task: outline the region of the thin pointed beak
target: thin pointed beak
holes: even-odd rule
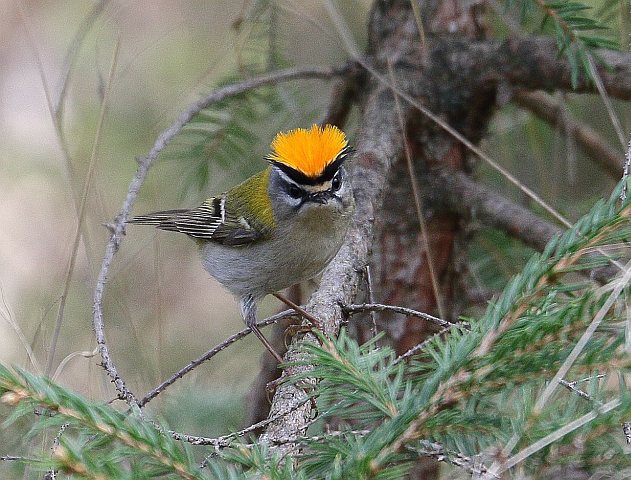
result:
[[[309,195],[308,200],[312,202],[322,204],[326,204],[331,199],[333,195],[329,191],[326,191],[322,192],[317,192]]]

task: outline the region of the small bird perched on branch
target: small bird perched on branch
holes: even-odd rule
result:
[[[257,302],[265,296],[316,276],[327,266],[342,245],[354,207],[353,195],[348,175],[343,165],[350,151],[345,134],[333,125],[322,126],[314,125],[309,129],[297,129],[276,135],[271,145],[272,153],[267,156],[270,166],[223,194],[209,199],[197,208],[162,211],[131,218],[127,223],[154,225],[160,229],[184,233],[197,240],[200,247],[204,268],[240,300],[241,312],[245,322],[278,361],[283,361],[258,328],[256,321]]]

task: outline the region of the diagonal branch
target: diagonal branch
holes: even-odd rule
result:
[[[537,92],[515,91],[512,98],[516,104],[529,110],[542,119],[556,128],[561,128],[574,138],[589,156],[613,178],[617,181],[621,177],[623,166],[623,152],[612,148],[605,141],[596,131],[587,125],[580,124],[566,115],[561,115],[561,105],[549,95],[543,92]]]
[[[486,225],[496,228],[519,240],[538,251],[543,251],[546,245],[553,237],[562,233],[563,229],[543,219],[526,208],[519,205],[475,181],[465,174],[451,171],[447,172],[439,171],[431,173],[428,177],[428,182],[431,187],[425,190],[430,202],[436,205],[440,204],[461,215],[470,216]]]
[[[465,174],[456,172],[435,171],[428,174],[427,180],[431,188],[427,189],[426,195],[431,204],[444,206],[461,215],[471,217],[490,227],[498,229],[538,251],[543,251],[550,240],[561,234],[564,230],[542,218],[530,210],[493,191],[489,188],[473,180]],[[583,272],[601,284],[606,284],[618,270],[614,265],[597,268]],[[600,249],[595,249],[598,253],[607,257],[607,253]]]
[[[253,331],[248,327],[231,336],[182,368],[176,372],[168,379],[163,382],[142,398],[138,403],[139,407],[143,407],[173,383],[184,376],[189,373],[198,366],[207,361],[237,341],[245,337]],[[282,320],[296,315],[295,311],[291,310],[285,310],[257,323],[258,328],[270,325]]]

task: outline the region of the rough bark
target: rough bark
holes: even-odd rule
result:
[[[373,258],[371,263],[375,298],[380,302],[411,307],[454,321],[461,309],[455,298],[462,298],[459,270],[463,249],[457,247],[465,242],[458,213],[446,208],[423,209],[423,225],[418,217],[414,199],[413,181],[422,194],[433,186],[428,183],[427,172],[436,167],[448,170],[468,171],[466,148],[434,123],[411,107],[402,105],[404,126],[400,131],[409,147],[408,152],[401,152],[389,173],[384,204],[377,221]],[[460,8],[459,2],[423,1],[422,12],[428,12],[424,26],[426,34],[424,46],[420,42],[419,31],[409,2],[377,2],[370,28],[370,49],[377,65],[384,71],[389,62],[398,86],[474,142],[479,141],[495,103],[494,83],[484,79],[479,64],[466,56],[469,43],[483,37],[475,11]],[[380,328],[387,331],[398,356],[437,331],[433,325],[390,313],[382,313],[377,317]],[[418,462],[410,473],[410,478],[438,478],[438,463],[428,457]],[[452,25],[458,25],[458,35],[443,35]],[[411,178],[409,160],[416,175]]]

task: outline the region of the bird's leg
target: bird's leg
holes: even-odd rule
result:
[[[257,326],[256,317],[256,304],[254,298],[250,295],[246,295],[240,300],[241,312],[246,324],[259,339],[279,363],[283,362],[282,358],[275,350]]]
[[[321,322],[316,318],[301,307],[290,300],[281,294],[277,292],[272,294],[274,296],[309,321],[312,325],[314,327],[322,330]]]

